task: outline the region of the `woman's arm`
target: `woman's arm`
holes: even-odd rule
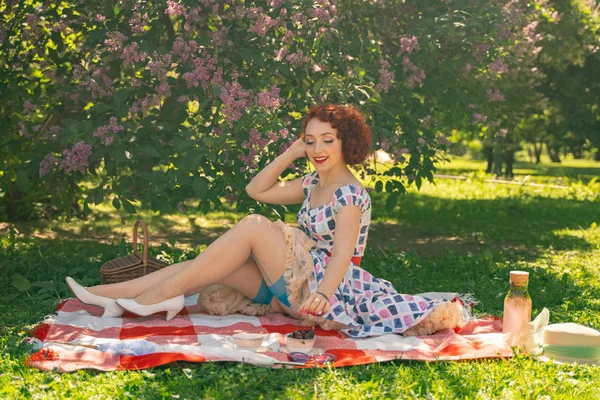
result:
[[[264,203],[275,204],[294,204],[301,203],[304,198],[304,194],[302,186],[302,177],[291,181],[278,181],[279,177],[285,169],[297,159],[305,156],[305,145],[302,139],[298,139],[284,152],[259,172],[250,182],[246,187],[246,191],[251,198]]]
[[[336,218],[336,225],[332,255],[323,278],[316,292],[312,293],[304,303],[299,307],[300,312],[306,311],[310,314],[324,314],[328,312],[330,306],[329,299],[337,289],[348,270],[349,265],[353,255],[360,228],[360,221],[362,214],[360,208],[352,203],[339,209]]]

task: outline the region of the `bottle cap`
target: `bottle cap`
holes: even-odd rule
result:
[[[510,281],[512,284],[519,285],[526,285],[528,284],[529,272],[523,271],[510,271]]]

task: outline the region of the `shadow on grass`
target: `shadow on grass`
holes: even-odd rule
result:
[[[521,178],[527,176],[539,177],[566,178],[573,181],[577,181],[581,180],[583,183],[587,183],[594,178],[600,177],[600,163],[589,162],[589,166],[571,165],[547,163],[543,163],[537,164],[524,161],[518,161],[513,165],[515,178]],[[453,166],[452,163],[443,165],[438,172],[443,174],[456,175],[464,175],[476,172],[482,172],[486,170],[486,165],[484,161],[479,160],[477,167],[471,165]],[[490,174],[491,179],[494,176]]]
[[[587,202],[575,200],[527,196],[516,198],[479,199],[459,200],[435,197],[421,193],[417,194],[410,193],[401,197],[395,209],[389,214],[385,209],[385,195],[372,193],[374,223],[371,228],[369,242],[371,252],[374,246],[384,249],[411,250],[426,256],[440,256],[447,250],[461,254],[482,251],[488,248],[494,250],[530,252],[534,257],[551,246],[556,250],[576,250],[587,251],[598,248],[598,244],[577,236],[567,230],[588,229],[593,222],[600,223],[597,211],[600,207],[597,202]]]

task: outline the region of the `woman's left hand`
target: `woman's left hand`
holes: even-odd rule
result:
[[[320,316],[325,314],[329,311],[330,305],[329,299],[327,299],[322,295],[316,292],[312,292],[309,296],[305,301],[299,308],[298,311],[303,314],[310,314],[316,316]]]

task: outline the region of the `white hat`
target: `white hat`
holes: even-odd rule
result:
[[[581,325],[574,323],[560,323],[558,324],[550,324],[545,328],[542,346],[543,352],[539,359],[543,361],[549,361],[553,359],[555,363],[576,362],[580,364],[596,364],[600,365],[600,331]]]

